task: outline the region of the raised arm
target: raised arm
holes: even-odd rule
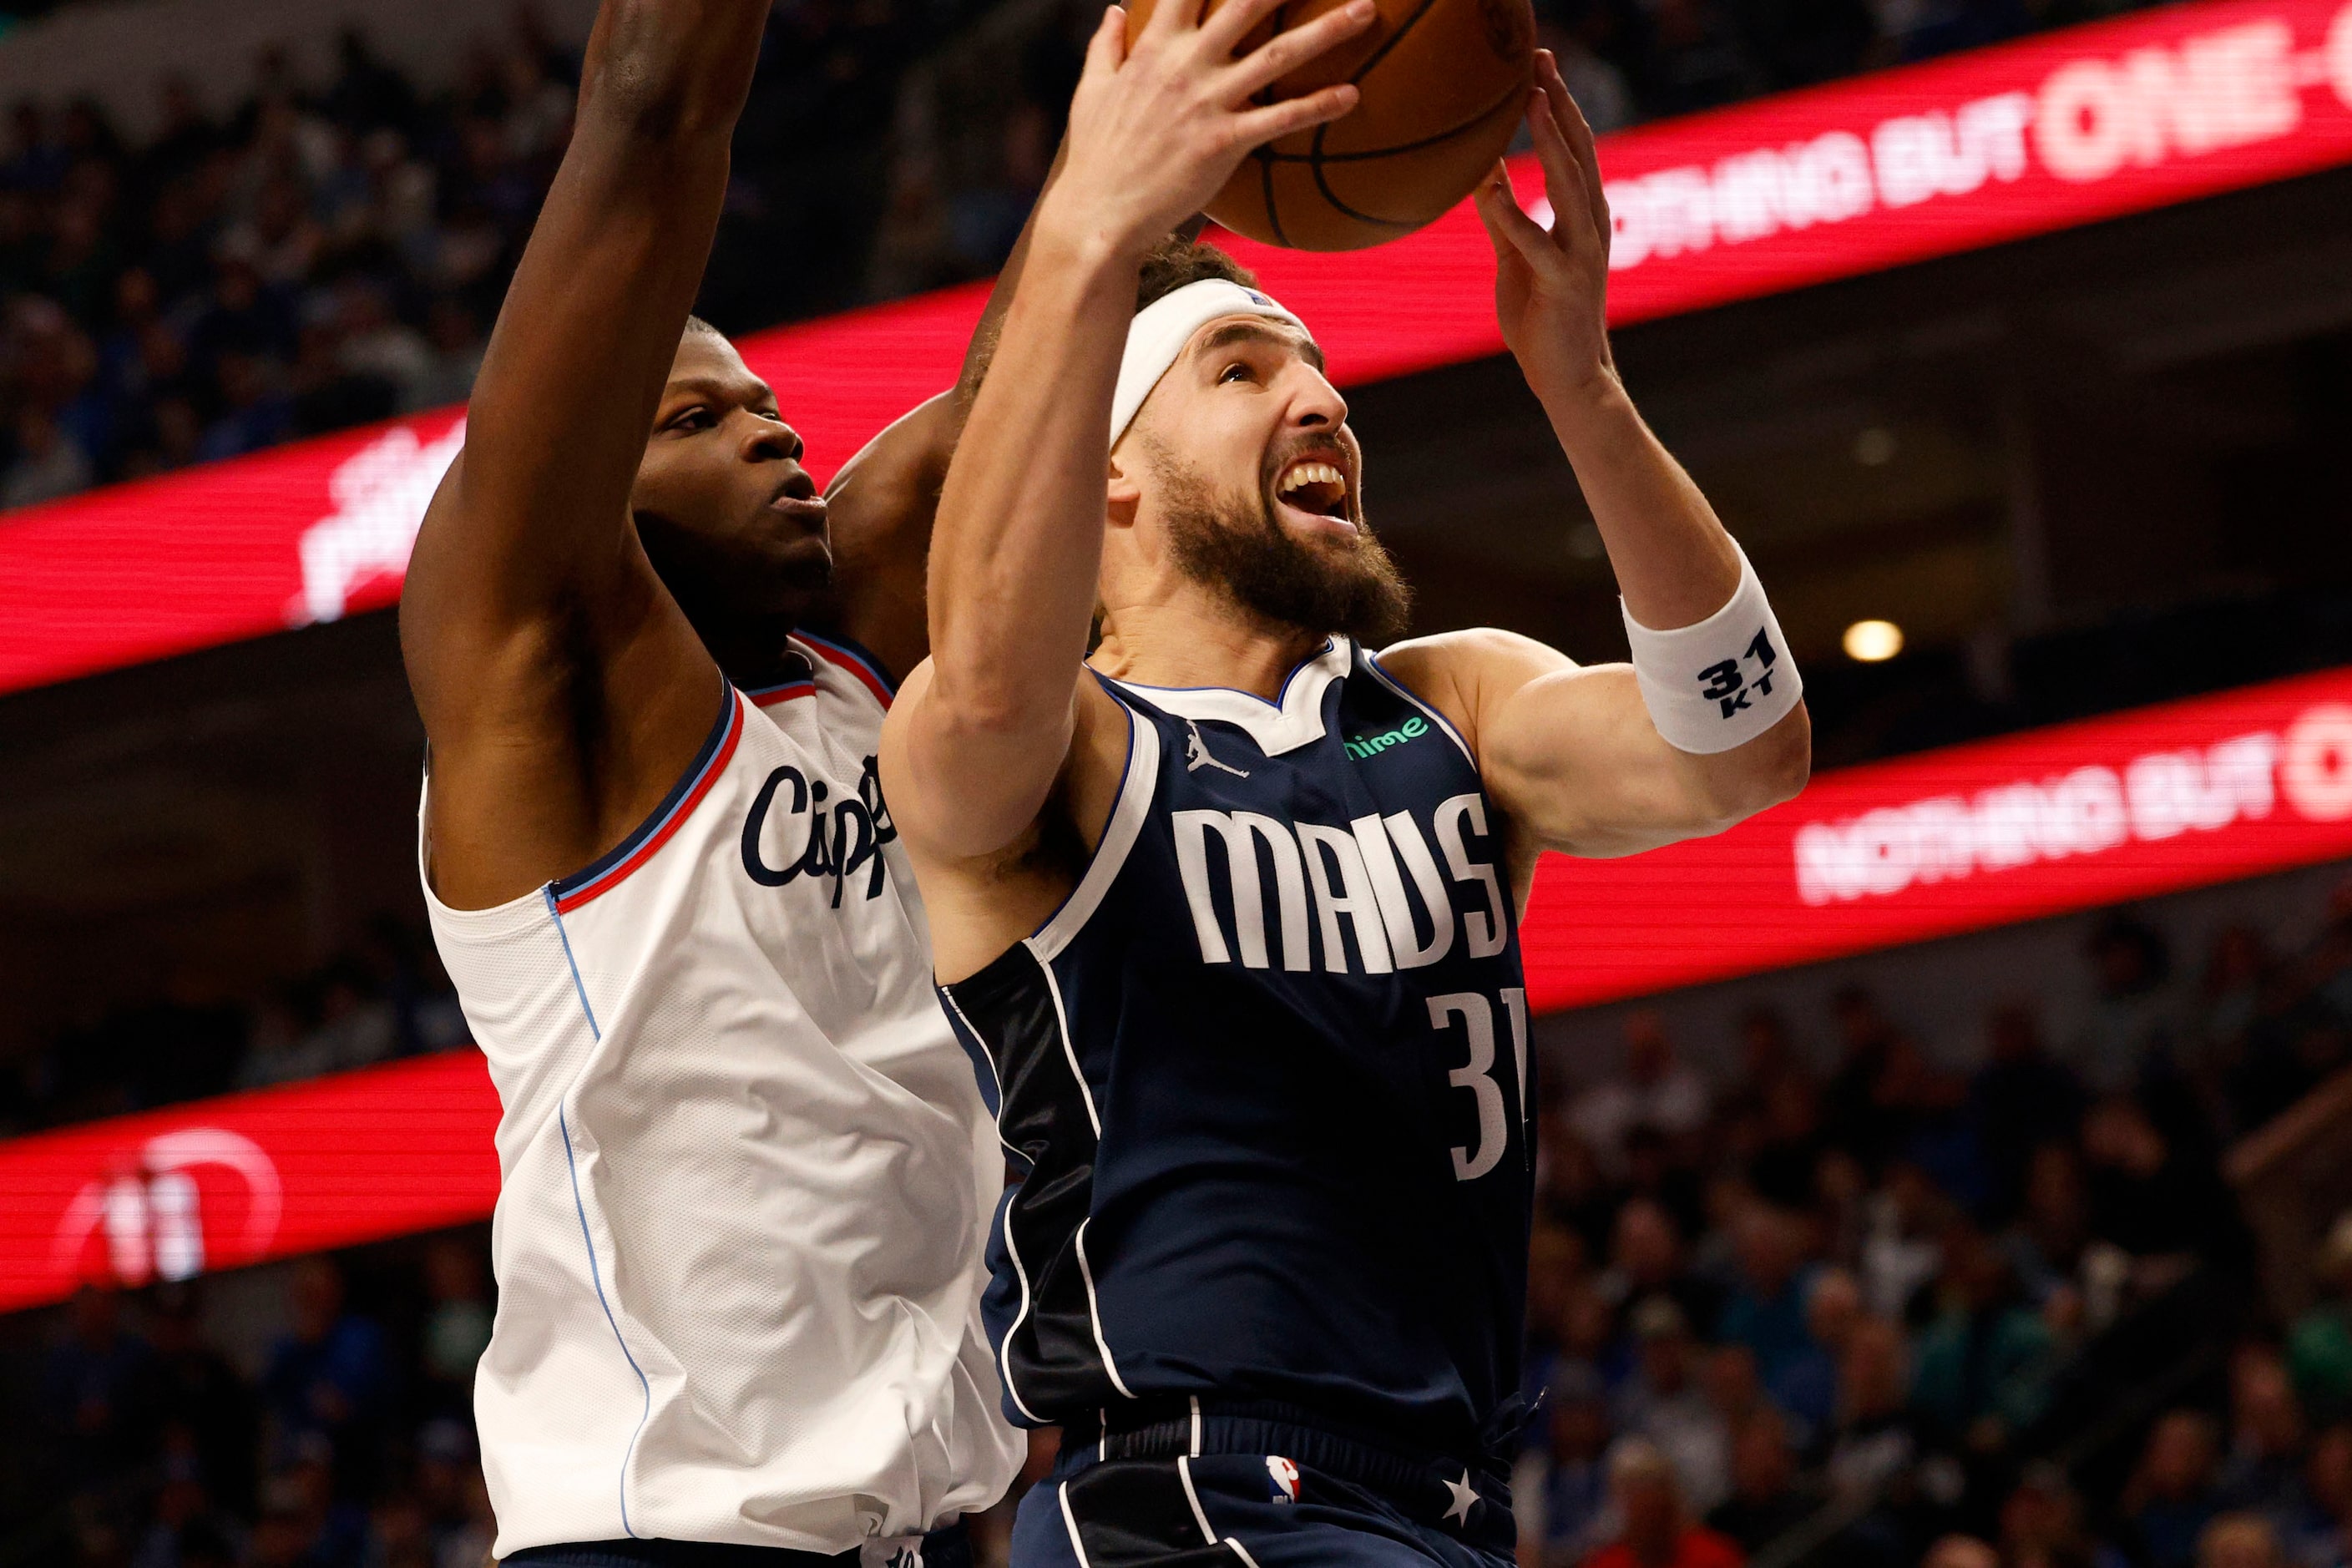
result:
[[[1237,62],[1232,52],[1279,0],[1233,0],[1203,23],[1199,0],[1164,0],[1129,52],[1121,11],[1108,11],[1092,41],[1072,110],[1066,166],[1038,209],[1028,265],[1012,296],[990,374],[979,390],[943,490],[929,567],[931,661],[908,681],[886,728],[881,767],[898,826],[920,855],[955,862],[997,854],[1028,835],[1055,784],[1076,734],[1105,518],[1109,409],[1142,258],[1150,245],[1206,203],[1252,146],[1344,114],[1357,98],[1349,85],[1259,108],[1251,97],[1310,57],[1369,25],[1373,7],[1361,0],[1275,37]]]
[[[880,432],[845,464],[826,490],[835,562],[835,595],[817,619],[873,651],[894,675],[903,679],[929,652],[926,594],[927,557],[944,479],[1029,254],[1037,217],[1034,204],[970,340],[955,386],[929,399]],[[1066,138],[1052,165],[1044,189],[1052,190],[1066,156]]]
[[[472,396],[466,447],[436,496],[419,534],[401,608],[404,657],[433,749],[432,874],[442,896],[465,906],[496,902],[578,868],[634,826],[687,765],[719,710],[717,668],[646,561],[629,516],[629,499],[673,357],[708,256],[728,174],[730,136],[748,89],[769,0],[605,0],[590,40],[574,133],[501,310]]]
[[[1616,856],[1720,830],[1802,788],[1810,765],[1810,731],[1793,668],[1742,554],[1698,489],[1641,419],[1614,369],[1604,321],[1610,225],[1591,134],[1547,51],[1539,52],[1530,120],[1555,220],[1548,231],[1519,208],[1501,167],[1476,196],[1497,256],[1497,307],[1506,339],[1548,414],[1601,531],[1620,585],[1638,665],[1579,668],[1563,656],[1524,638],[1496,632],[1454,634],[1391,649],[1385,659],[1409,680],[1420,679],[1470,727],[1486,783],[1528,847]]]

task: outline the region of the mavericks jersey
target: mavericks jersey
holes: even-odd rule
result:
[[[1044,928],[944,994],[997,1109],[1001,1136],[1026,1177],[1001,1203],[992,1235],[987,1306],[1009,1414],[1024,1424],[1106,1424],[1170,1395],[1280,1404],[1465,1458],[1496,1449],[1515,1427],[1530,1205],[1528,1015],[1500,827],[1467,749],[1449,724],[1344,638],[1293,672],[1276,704],[1237,690],[1103,685],[1131,716],[1126,775],[1100,846],[1068,901]]]
[[[803,677],[763,691],[713,690],[719,716],[699,756],[650,821],[592,867],[500,907],[461,912],[426,893],[435,938],[502,1100],[492,1250],[499,1293],[491,1342],[476,1374],[476,1414],[502,1559],[523,1547],[643,1536],[841,1552],[878,1538],[911,1536],[1000,1496],[1024,1452],[1003,1419],[980,1311],[983,1220],[1003,1185],[1003,1162],[967,1060],[940,1013],[916,888],[880,800],[873,757],[889,689],[855,650],[800,637]]]

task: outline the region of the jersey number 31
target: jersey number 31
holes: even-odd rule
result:
[[[1433,1028],[1444,1035],[1459,1028],[1467,1044],[1467,1063],[1448,1072],[1448,1081],[1454,1088],[1469,1089],[1475,1097],[1479,1133],[1475,1146],[1451,1149],[1456,1180],[1472,1181],[1486,1175],[1499,1163],[1507,1148],[1509,1115],[1496,1072],[1497,1066],[1496,1036],[1493,1006],[1484,993],[1465,992],[1429,996],[1427,1005]],[[1525,990],[1516,987],[1501,989],[1499,995],[1509,1023],[1513,1062],[1504,1069],[1516,1071],[1516,1100],[1523,1121],[1527,1113],[1528,1033]]]

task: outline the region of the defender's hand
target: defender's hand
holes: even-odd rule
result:
[[[1582,401],[1611,395],[1619,390],[1606,331],[1605,304],[1611,225],[1591,129],[1568,91],[1550,50],[1538,50],[1536,89],[1528,113],[1554,216],[1549,232],[1520,208],[1501,162],[1475,194],[1475,205],[1493,243],[1497,261],[1496,306],[1502,334],[1533,389],[1558,421]]]
[[[1234,49],[1282,0],[1231,0],[1202,21],[1203,0],[1160,0],[1130,51],[1125,40],[1126,13],[1116,5],[1107,11],[1087,48],[1085,68],[1071,106],[1067,163],[1040,215],[1040,223],[1072,239],[1106,244],[1118,255],[1139,255],[1209,202],[1251,150],[1277,138],[1338,119],[1356,106],[1358,89],[1347,83],[1265,106],[1252,102],[1254,94],[1370,25],[1376,14],[1372,0],[1355,0],[1305,25],[1284,31],[1237,60]]]

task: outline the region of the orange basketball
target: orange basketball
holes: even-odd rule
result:
[[[1321,252],[1361,248],[1399,237],[1433,220],[1470,193],[1514,136],[1531,87],[1535,27],[1529,0],[1378,0],[1379,16],[1366,31],[1282,79],[1262,97],[1271,102],[1346,80],[1360,87],[1359,105],[1342,119],[1256,149],[1208,207],[1209,216],[1240,234],[1277,245]],[[1309,21],[1344,0],[1300,0],[1281,7],[1244,42],[1239,53],[1256,47],[1279,29]],[[1154,0],[1129,0],[1127,31],[1131,43],[1150,15]]]

